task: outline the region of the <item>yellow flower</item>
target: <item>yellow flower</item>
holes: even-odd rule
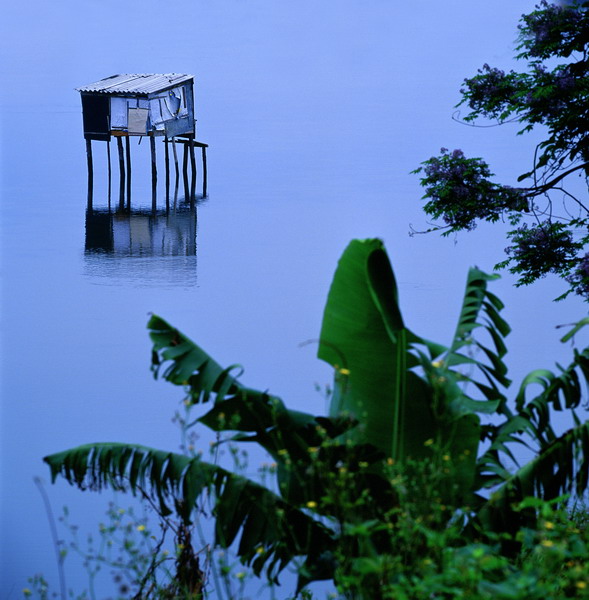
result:
[[[369,463],[365,461],[361,461],[357,464],[362,468],[365,468],[369,466]]]
[[[396,463],[395,462],[394,459],[389,457],[386,462],[387,462],[387,465],[392,466]]]
[[[448,462],[446,461],[450,461],[450,455],[446,454],[442,456],[442,460]]]
[[[424,446],[429,446],[433,445],[434,441],[434,440],[430,438],[424,442]]]
[[[309,453],[314,454],[312,453],[317,453],[319,450],[319,448],[317,447],[309,447],[308,450]]]
[[[288,451],[285,449],[280,449],[279,451],[278,449],[278,454],[282,456],[288,455]]]
[[[239,571],[241,572],[236,573],[235,577],[239,580],[243,580],[246,576],[246,573],[243,571]]]
[[[259,555],[263,554],[265,551],[263,547],[261,546],[257,548],[256,549],[256,553]]]
[[[549,548],[554,546],[554,542],[550,540],[542,540],[541,545],[545,547]]]
[[[544,527],[549,530],[555,529],[553,528],[555,527],[554,523],[550,522],[551,521],[547,521],[544,523]]]
[[[125,509],[123,508],[119,508],[118,511],[119,514],[123,514],[125,513]]]
[[[341,368],[338,370],[341,375],[349,376],[350,374],[350,370],[346,368]]]
[[[307,507],[310,508],[315,508],[317,507],[317,503],[314,501],[308,501],[306,504]]]
[[[440,360],[436,361],[433,361],[432,364],[433,367],[438,368],[442,367],[444,363],[444,361]]]
[[[28,588],[24,588],[22,591],[25,596],[27,596],[27,597],[32,595],[32,591]]]
[[[141,532],[145,530],[146,528],[147,527],[143,524],[142,524],[138,526],[137,526],[136,530]]]
[[[587,587],[587,583],[584,581],[579,581],[575,583],[576,587],[580,589],[584,589]]]

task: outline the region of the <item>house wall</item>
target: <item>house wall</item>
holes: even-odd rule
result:
[[[86,139],[109,140],[111,131],[124,131],[131,135],[145,135],[149,132],[170,137],[182,134],[194,132],[194,99],[192,81],[171,89],[141,97],[125,95],[87,94],[82,93],[84,131]]]
[[[107,141],[110,139],[109,126],[109,99],[105,96],[82,94],[81,99],[82,103],[83,121],[84,135],[85,139]]]

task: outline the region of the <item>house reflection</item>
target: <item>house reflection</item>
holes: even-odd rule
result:
[[[85,270],[87,275],[106,284],[127,283],[140,286],[196,286],[197,243],[197,207],[181,204],[173,210],[150,211],[137,209],[113,211],[109,209],[86,209]]]
[[[88,209],[86,213],[86,230],[85,247],[86,253],[105,253],[120,256],[196,256],[196,208],[187,206],[173,211],[143,211],[139,210],[111,211],[107,209]]]

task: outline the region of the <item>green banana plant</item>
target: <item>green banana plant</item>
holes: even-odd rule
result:
[[[279,397],[242,386],[238,366],[223,368],[191,340],[158,316],[151,316],[148,326],[153,345],[152,373],[184,389],[188,403],[211,406],[197,421],[217,432],[230,432],[235,443],[255,443],[265,448],[277,463],[277,492],[202,460],[129,444],[97,444],[79,447],[46,457],[54,480],[58,475],[80,488],[110,487],[148,491],[160,505],[161,513],[174,512],[188,524],[200,494],[209,493],[213,498],[217,545],[228,548],[240,537],[236,553],[257,572],[273,578],[296,556],[305,557],[298,588],[315,579],[338,577],[334,551],[346,536],[341,519],[352,518],[357,522],[378,519],[396,503],[395,489],[385,475],[384,464],[428,460],[443,468],[439,496],[451,506],[470,506],[480,526],[503,532],[519,525],[511,504],[532,494],[549,500],[567,492],[582,494],[588,486],[589,430],[575,412],[584,400],[583,384],[589,382],[589,348],[575,354],[571,365],[556,375],[546,370],[532,372],[523,382],[511,406],[505,393],[510,384],[504,359],[509,328],[500,315],[503,303],[486,288],[495,277],[471,268],[455,334],[448,347],[430,341],[408,330],[401,315],[395,278],[381,240],[352,240],[339,262],[324,311],[318,356],[333,366],[335,378],[329,416],[316,416],[288,409]],[[358,508],[356,514],[342,515],[336,501],[329,497],[327,475],[343,466],[352,474],[351,487],[375,500]],[[550,411],[570,410],[575,427],[558,436],[550,425]],[[513,471],[515,444],[533,445],[537,453],[535,459]],[[380,538],[373,540],[384,553],[395,548]],[[352,543],[349,548],[352,558],[366,550]]]

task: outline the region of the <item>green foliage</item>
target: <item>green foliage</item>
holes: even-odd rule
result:
[[[500,123],[516,121],[523,125],[518,134],[523,134],[540,125],[546,136],[534,153],[532,170],[521,175],[517,181],[532,180],[527,187],[514,187],[490,181],[493,174],[482,158],[466,158],[461,150],[448,151],[443,148],[440,155],[424,162],[414,173],[422,173],[421,183],[425,190],[425,212],[442,223],[432,228],[447,233],[474,229],[479,221],[506,221],[515,226],[523,220],[531,222],[509,232],[508,259],[496,265],[518,275],[520,285],[531,283],[549,273],[555,273],[569,282],[569,293],[573,291],[589,301],[588,203],[571,182],[571,175],[589,176],[588,108],[589,104],[589,62],[587,58],[589,39],[589,2],[575,3],[568,6],[557,6],[544,0],[529,15],[523,15],[519,28],[518,59],[528,62],[525,72],[506,72],[485,64],[474,77],[465,80],[459,106],[466,106],[471,110],[464,118],[465,122],[474,123],[481,118],[494,120]]]
[[[150,497],[162,515],[174,513],[187,529],[202,506],[197,500],[206,496],[216,525],[216,547],[233,548],[242,561],[273,582],[288,563],[299,557],[299,592],[310,581],[331,578],[343,594],[357,599],[449,597],[463,584],[463,570],[483,573],[466,591],[476,597],[488,583],[497,597],[511,597],[506,590],[517,587],[508,566],[523,546],[522,532],[537,529],[539,514],[533,507],[517,508],[529,496],[548,501],[567,493],[581,495],[587,490],[589,465],[589,426],[575,415],[584,397],[583,384],[589,380],[589,350],[575,351],[571,365],[555,374],[547,370],[534,371],[522,382],[514,402],[509,402],[505,339],[510,329],[500,315],[503,303],[486,288],[492,277],[474,268],[470,271],[454,337],[448,346],[431,342],[408,329],[400,312],[394,275],[380,240],[352,241],[339,261],[325,309],[318,354],[335,368],[335,380],[328,418],[289,410],[278,397],[242,386],[235,367],[224,369],[188,338],[156,315],[148,324],[153,343],[152,364],[155,374],[186,390],[185,407],[208,403],[208,411],[196,419],[186,418],[185,428],[203,424],[216,432],[227,432],[235,445],[256,443],[270,454],[275,464],[265,475],[276,477],[277,491],[202,459],[199,454],[186,456],[130,444],[91,444],[45,457],[52,473],[83,489],[127,489]],[[551,412],[567,410],[574,418],[574,427],[559,436],[550,425]],[[514,448],[522,444],[536,452],[535,458],[521,467],[515,466]],[[426,556],[435,567],[418,567]],[[479,564],[489,553],[496,557],[484,563]]]

